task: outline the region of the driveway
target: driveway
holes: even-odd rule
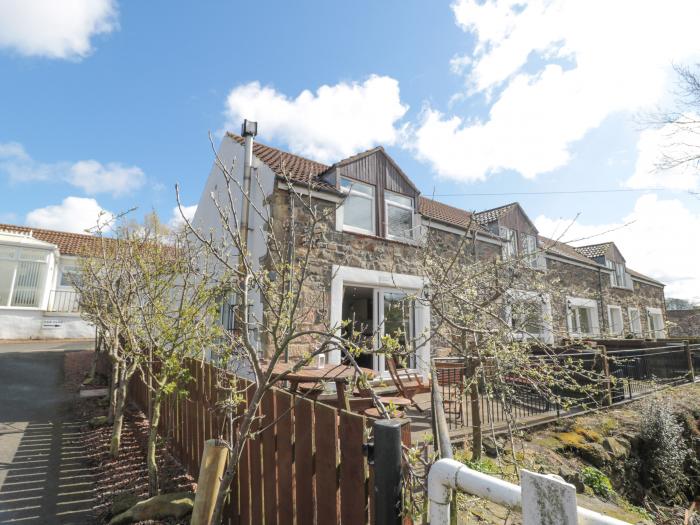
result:
[[[0,523],[45,524],[83,524],[91,522],[92,510],[95,505],[92,489],[94,484],[92,473],[83,460],[84,454],[77,438],[80,423],[72,419],[70,405],[76,394],[63,388],[63,365],[65,352],[92,348],[92,343],[74,342],[37,342],[33,343],[0,343]]]

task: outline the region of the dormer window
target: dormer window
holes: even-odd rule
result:
[[[611,285],[616,287],[632,289],[632,284],[630,279],[626,271],[625,263],[617,262],[606,260],[606,266],[612,270],[611,277]]]
[[[414,206],[412,198],[389,191],[385,191],[386,229],[386,234],[388,238],[403,239],[413,239],[413,228]]]
[[[343,229],[349,231],[374,235],[376,233],[375,204],[375,190],[374,186],[342,177],[341,180],[341,189],[346,195],[343,205]]]
[[[517,242],[517,236],[515,231],[509,228],[501,226],[499,229],[499,234],[503,241],[502,255],[504,260],[510,259],[515,257],[518,255]]]

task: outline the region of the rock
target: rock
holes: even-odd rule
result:
[[[482,446],[484,451],[488,456],[493,457],[497,457],[502,451],[502,446],[496,441],[491,437],[485,437],[482,442]]]
[[[603,446],[608,453],[615,459],[625,458],[629,455],[630,449],[629,442],[626,447],[622,440],[619,440],[613,437],[606,437],[603,441]]]
[[[597,467],[601,467],[610,462],[610,456],[604,447],[598,443],[589,443],[581,446],[576,449],[579,456],[586,461]]]
[[[107,416],[96,416],[89,420],[89,425],[92,429],[93,428],[99,427],[104,425],[107,424],[108,420]]]
[[[110,510],[110,516],[116,516],[128,510],[132,507],[137,504],[139,500],[138,496],[131,493],[122,493],[115,496],[112,502]]]
[[[567,482],[575,486],[577,493],[583,493],[585,489],[585,485],[583,479],[583,477],[581,473],[573,470],[563,466],[559,470],[559,476]]]
[[[158,495],[135,504],[134,506],[111,519],[108,525],[120,525],[149,520],[160,520],[168,518],[180,519],[186,516],[192,512],[194,501],[194,494],[190,492],[182,492],[178,493]]]

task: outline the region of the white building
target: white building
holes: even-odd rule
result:
[[[21,339],[94,338],[95,328],[80,318],[77,293],[71,284],[71,279],[78,266],[78,252],[88,244],[94,242],[94,237],[89,235],[31,228],[20,226],[0,224],[0,340]]]

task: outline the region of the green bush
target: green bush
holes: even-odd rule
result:
[[[683,437],[683,427],[678,421],[676,416],[668,404],[656,402],[647,404],[642,410],[641,419],[644,423],[640,432],[640,476],[645,486],[654,490],[661,496],[670,501],[681,495],[688,482],[687,478],[684,472],[684,465],[689,452],[689,448]]]
[[[587,486],[598,496],[606,498],[611,498],[614,494],[614,490],[608,477],[601,471],[593,467],[584,467],[581,472],[584,484]]]

